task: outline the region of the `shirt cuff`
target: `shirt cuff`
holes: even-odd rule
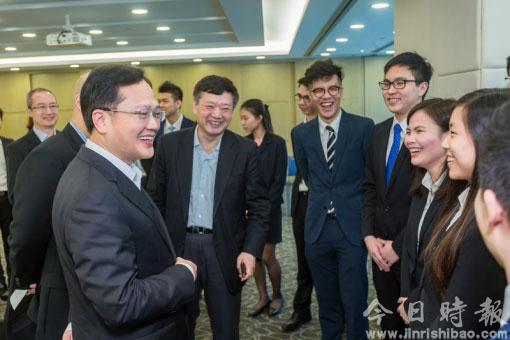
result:
[[[180,265],[184,266],[189,269],[189,271],[192,273],[193,277],[194,282],[196,279],[196,274],[194,272],[192,267],[188,264],[183,263],[180,263],[176,265]]]

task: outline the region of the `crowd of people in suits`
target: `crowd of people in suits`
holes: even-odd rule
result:
[[[260,99],[249,99],[240,105],[240,119],[246,138],[227,130],[240,95],[230,79],[212,74],[198,81],[191,96],[196,123],[181,114],[183,91],[168,80],[158,88],[158,101],[142,69],[119,65],[104,65],[82,75],[75,84],[73,115],[62,131],[55,131],[59,107],[54,93],[41,87],[27,93],[28,133],[17,141],[1,138],[0,171],[0,220],[8,266],[0,278],[0,297],[8,300],[5,319],[6,339],[194,339],[200,299],[205,301],[214,339],[239,339],[241,292],[246,281],[254,277],[260,299],[249,314],[253,318],[266,311],[271,317],[279,314],[286,304],[281,289],[282,269],[276,255],[276,245],[282,241],[282,196],[287,176],[287,147],[284,139],[274,133],[269,106]],[[314,61],[297,84],[296,100],[305,120],[290,132],[297,172],[293,182],[291,209],[293,233],[296,245],[297,281],[292,317],[282,326],[282,332],[292,332],[311,320],[311,293],[316,290],[322,339],[369,339],[368,321],[377,319],[384,338],[456,339],[462,330],[485,338],[506,339],[510,314],[510,256],[510,182],[510,89],[480,89],[457,99],[426,98],[434,68],[416,52],[404,52],[386,62],[383,79],[379,84],[386,107],[394,116],[376,125],[371,119],[344,111],[341,106],[344,72],[330,60]],[[371,257],[377,300],[368,304],[367,254]],[[266,281],[266,271],[273,291],[270,298]]]

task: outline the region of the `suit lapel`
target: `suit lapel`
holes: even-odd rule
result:
[[[388,187],[388,191],[390,189],[393,184],[395,180],[395,179],[398,175],[399,170],[405,163],[410,161],[410,158],[409,153],[406,147],[402,144],[394,166],[391,174],[390,183]]]
[[[393,118],[386,120],[384,128],[384,132],[381,136],[379,141],[377,141],[380,146],[379,152],[377,153],[378,161],[377,159],[378,174],[383,174],[380,177],[384,186],[388,191],[389,186],[386,185],[386,156],[388,145],[388,141],[393,120]]]
[[[319,155],[319,158],[321,163],[324,168],[329,174],[329,171],[324,153],[324,151],[321,140],[320,131],[318,120],[318,118],[315,119],[307,123],[308,127],[310,130],[310,136],[315,153],[315,154]]]
[[[339,127],[337,134],[337,139],[335,145],[335,153],[333,163],[333,176],[336,174],[348,141],[350,137],[351,130],[349,129],[350,119],[349,114],[342,110],[341,117]]]
[[[222,196],[229,178],[233,166],[237,157],[237,152],[238,146],[237,142],[233,137],[230,131],[226,130],[222,138],[219,154],[216,175],[214,193],[214,203],[213,216],[215,216],[217,210]]]
[[[175,164],[178,178],[179,189],[182,205],[184,219],[187,224],[189,208],[192,181],[193,165],[194,143],[194,135],[197,129],[190,129],[182,133],[182,137],[179,143],[179,148],[177,152],[177,156],[175,160],[169,160]]]

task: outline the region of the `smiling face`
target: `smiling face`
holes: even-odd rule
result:
[[[175,99],[175,97],[170,93],[165,92],[161,92],[160,94],[159,92],[159,104],[161,108],[165,113],[165,117],[168,119],[173,116],[176,116],[180,110],[182,104],[180,100]]]
[[[321,78],[316,80],[312,82],[311,88],[312,98],[315,103],[318,107],[319,111],[319,115],[323,121],[327,123],[331,123],[335,119],[339,113],[340,105],[343,92],[342,86],[339,78],[336,74],[329,78]],[[321,88],[325,93],[321,96],[317,95],[313,92]],[[338,89],[339,86],[340,88],[335,95],[331,95],[330,92],[335,92],[329,89]]]
[[[381,92],[388,110],[395,114],[399,120],[405,118],[412,108],[421,101],[428,87],[427,83],[423,82],[419,84],[412,82],[408,82],[403,89],[395,89],[393,85],[388,89]],[[384,81],[392,82],[396,80],[416,80],[412,72],[407,66],[401,65],[394,65],[389,69],[385,75]]]
[[[30,108],[28,108],[28,112],[29,116],[33,119],[34,126],[39,129],[53,129],[58,121],[58,106],[55,97],[51,93],[44,91],[39,91],[32,94],[32,103]]]
[[[450,121],[450,130],[441,146],[446,149],[447,155],[447,163],[449,170],[449,175],[451,179],[458,180],[465,180],[470,182],[472,178],[476,160],[476,152],[474,143],[471,135],[467,128],[465,118],[466,113],[463,106],[459,105],[453,111]]]
[[[160,125],[158,119],[151,116],[144,118],[139,115],[126,112],[137,111],[153,111],[159,109],[158,104],[154,96],[151,88],[144,80],[136,84],[120,87],[118,94],[118,98],[124,98],[115,108],[117,112],[98,110],[94,111],[94,123],[99,133],[103,135],[104,140],[103,147],[128,164],[132,164],[135,160],[151,158],[154,153],[153,142]]]
[[[413,165],[427,170],[430,172],[433,168],[444,165],[446,157],[446,151],[442,148],[441,144],[448,132],[443,132],[433,119],[423,110],[419,110],[412,115],[409,121],[404,142],[410,153],[411,157],[411,161]]]
[[[193,101],[193,110],[196,116],[198,128],[202,131],[207,139],[215,139],[220,137],[229,125],[232,118],[233,108],[233,98],[232,94],[228,92],[224,92],[220,95],[205,92],[201,92],[198,102]]]

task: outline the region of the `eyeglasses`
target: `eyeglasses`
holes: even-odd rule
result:
[[[149,117],[151,117],[159,121],[164,113],[162,110],[158,109],[151,111],[140,110],[134,111],[130,111],[112,108],[98,108],[98,109],[111,112],[118,113],[118,112],[131,114],[136,115],[137,115],[139,119],[145,121],[149,119]]]
[[[339,86],[333,85],[335,86],[330,86],[327,90],[324,88],[316,88],[311,90],[312,93],[317,97],[322,97],[325,95],[326,91],[332,96],[337,96],[342,88],[343,87]]]
[[[391,81],[381,81],[378,83],[380,88],[383,90],[388,90],[393,84],[394,89],[403,89],[405,88],[407,83],[416,83],[418,84],[424,82],[422,81],[416,80],[398,79],[397,80]]]
[[[310,96],[308,95],[302,95],[298,93],[296,93],[295,96],[298,101],[302,100],[306,102],[310,102],[311,100]]]
[[[50,111],[54,111],[54,110],[58,109],[59,105],[57,104],[52,104],[48,105],[38,105],[30,108],[33,110],[38,111],[45,111],[49,109]]]

